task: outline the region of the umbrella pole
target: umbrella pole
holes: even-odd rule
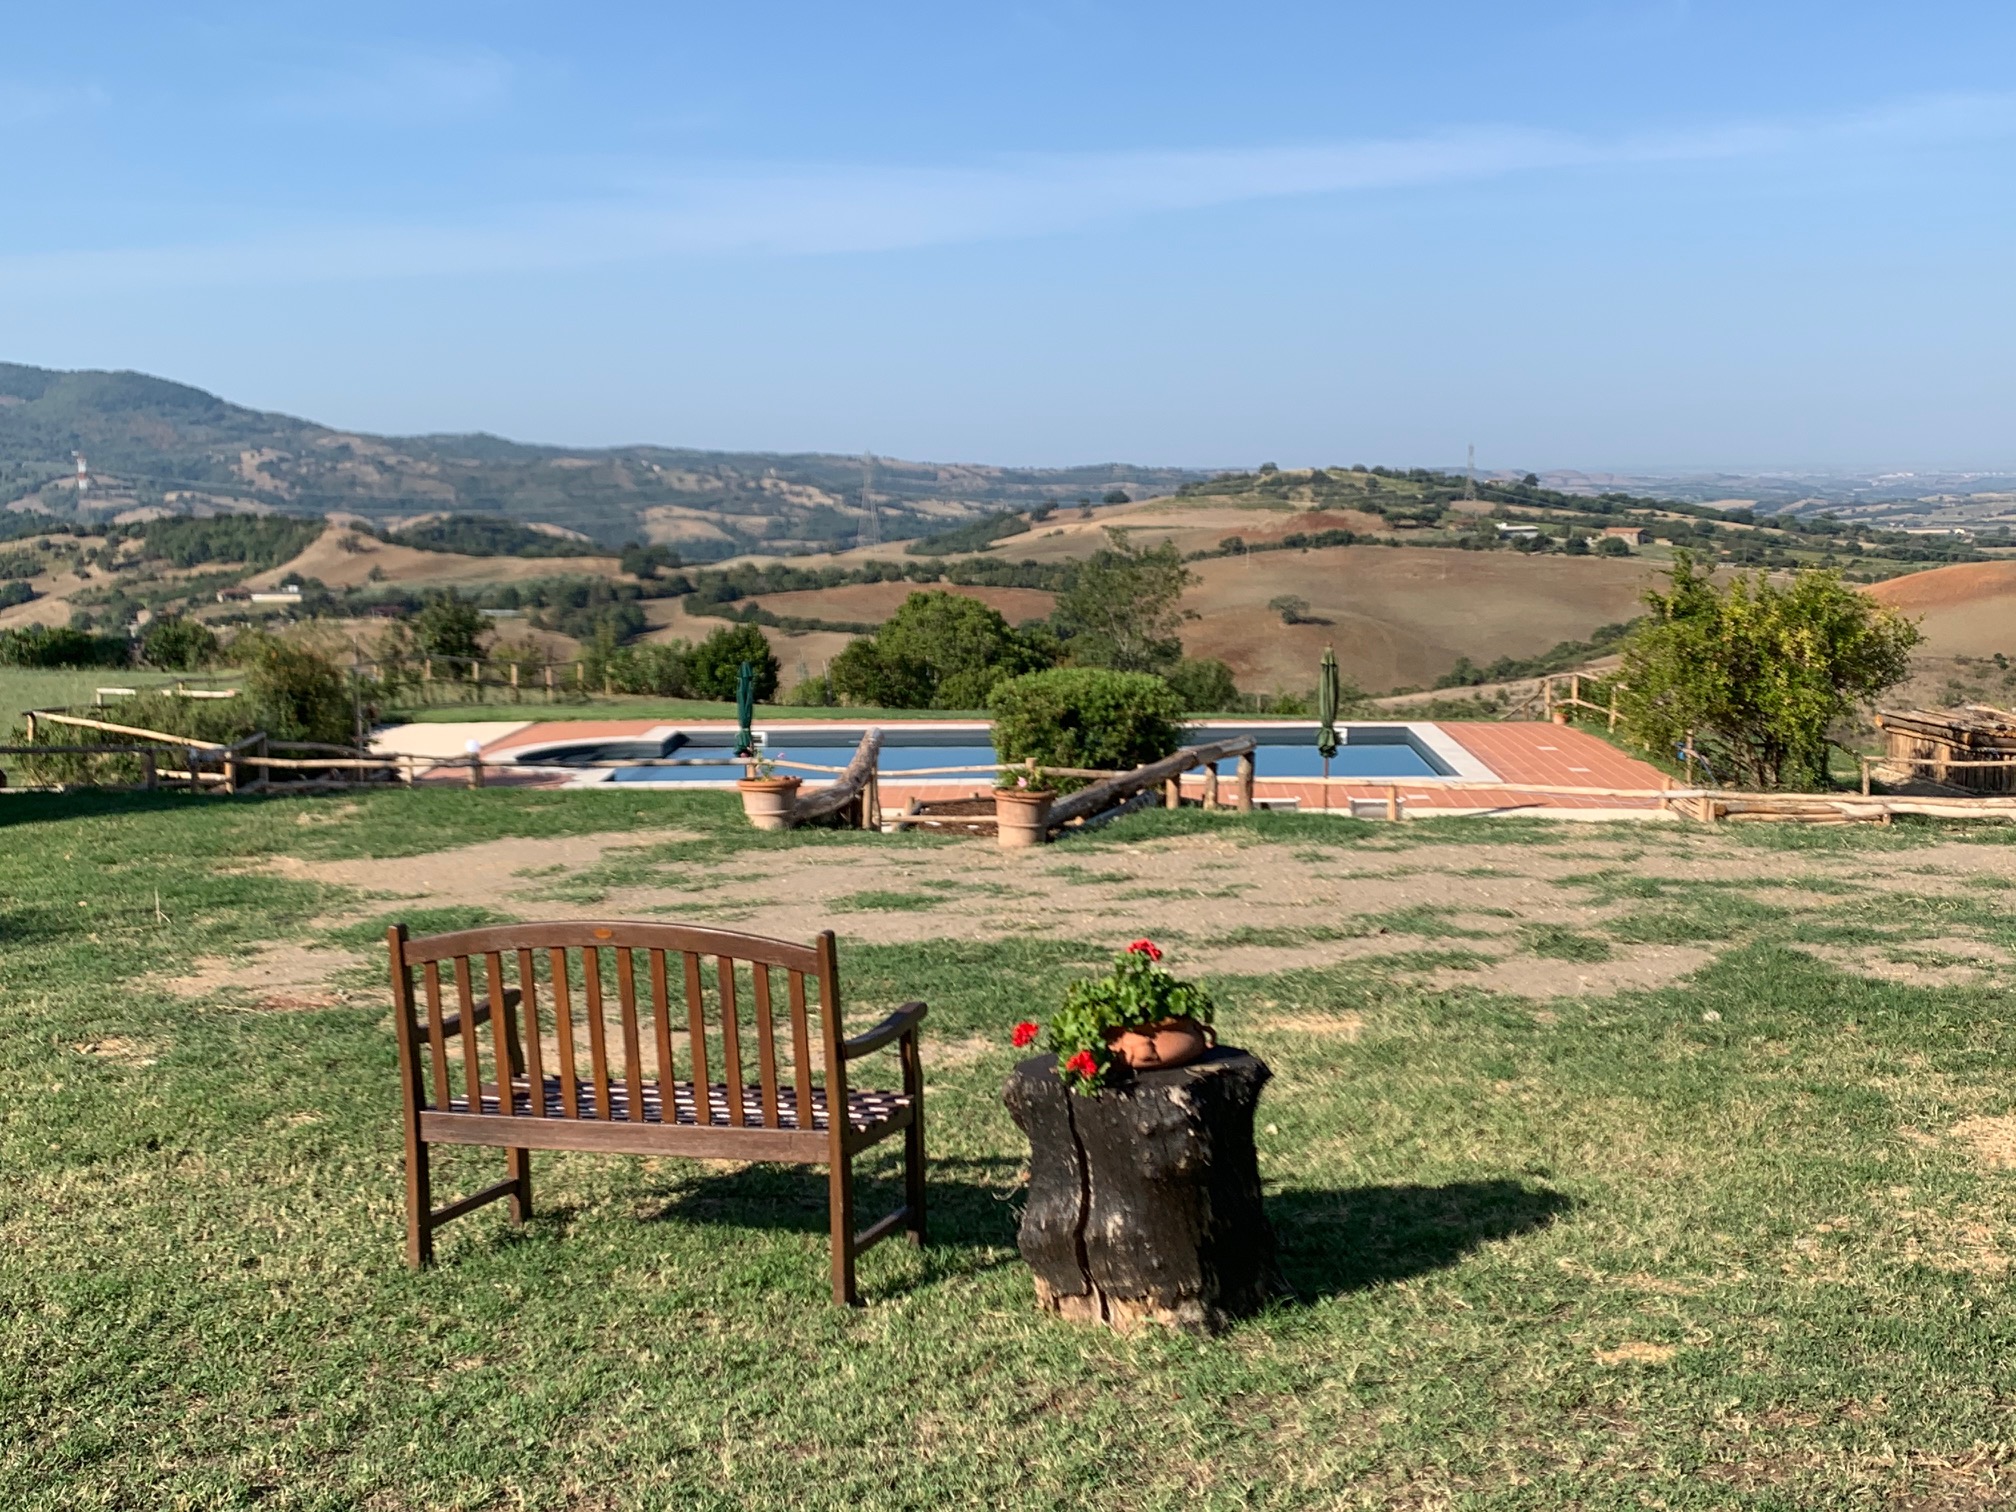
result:
[[[1326,754],[1323,758],[1323,782],[1322,805],[1325,812],[1329,809],[1330,790],[1329,786],[1330,764],[1330,759]]]

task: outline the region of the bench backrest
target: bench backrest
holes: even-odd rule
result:
[[[465,1111],[524,1117],[610,1118],[613,1103],[635,1120],[651,1102],[671,1111],[674,1083],[691,1082],[698,1123],[780,1128],[779,1087],[790,1089],[800,1109],[812,1106],[814,1085],[843,1100],[845,1091],[834,935],[824,931],[809,945],[673,924],[585,921],[501,926],[411,939],[402,924],[388,930],[394,996],[410,1087],[419,1106],[446,1112],[459,1099]],[[530,1098],[498,1096],[511,1077],[529,1081]],[[547,1079],[558,1079],[559,1102],[550,1108],[542,1090]],[[757,1091],[756,1120],[745,1111],[743,1088]],[[726,1084],[722,1107],[702,1089]]]

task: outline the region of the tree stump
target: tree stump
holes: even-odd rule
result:
[[[1122,1070],[1093,1098],[1071,1094],[1057,1075],[1053,1054],[1021,1061],[1007,1084],[1004,1102],[1031,1142],[1030,1188],[1017,1242],[1035,1275],[1038,1305],[1066,1317],[1126,1329],[1152,1322],[1189,1331],[1213,1331],[1290,1291],[1277,1273],[1274,1236],[1262,1206],[1254,1138],[1254,1116],[1259,1094],[1272,1074],[1262,1061],[1242,1050],[1220,1046],[1186,1067],[1129,1074]]]

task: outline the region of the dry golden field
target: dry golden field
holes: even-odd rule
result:
[[[1960,564],[1918,573],[1874,585],[1868,590],[1876,599],[1920,620],[1927,652],[1947,656],[1991,656],[1998,652],[2016,657],[2016,559]]]
[[[517,558],[511,557],[480,557],[420,550],[352,534],[345,529],[331,528],[291,561],[246,579],[246,586],[256,589],[271,588],[293,573],[318,580],[333,589],[356,587],[375,580],[402,586],[470,586],[562,576],[596,576],[613,579],[624,575],[614,557]],[[370,577],[375,569],[382,575],[376,579]]]
[[[1243,688],[1305,690],[1326,644],[1335,647],[1343,673],[1370,692],[1431,683],[1463,656],[1484,664],[1502,656],[1527,657],[1638,613],[1640,594],[1659,568],[1644,559],[1610,559],[1354,546],[1217,559],[1194,564],[1201,581],[1185,602],[1200,617],[1183,632],[1188,654],[1224,659]],[[1311,622],[1288,626],[1267,603],[1281,594],[1307,599]]]

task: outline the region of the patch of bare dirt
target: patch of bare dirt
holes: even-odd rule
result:
[[[1621,952],[1610,960],[1591,963],[1509,955],[1473,970],[1439,969],[1430,974],[1431,984],[1439,988],[1465,986],[1539,1000],[1567,997],[1605,996],[1626,990],[1650,990],[1671,985],[1715,960],[1714,952],[1703,948],[1679,946],[1645,946]]]
[[[1671,1345],[1640,1341],[1632,1341],[1620,1345],[1613,1349],[1597,1351],[1595,1357],[1598,1363],[1611,1366],[1630,1364],[1662,1364],[1674,1359],[1678,1349]]]
[[[141,1067],[154,1065],[158,1055],[158,1048],[150,1043],[114,1035],[76,1044],[72,1047],[81,1054],[132,1066]]]
[[[1799,947],[1818,957],[1849,972],[1882,981],[1923,986],[1972,986],[2004,975],[2013,961],[2008,951],[1985,942],[1954,937],[1933,937],[1908,943],[1878,942],[1856,947],[1816,943]]]
[[[1965,1120],[1957,1124],[1949,1131],[1952,1137],[1967,1145],[1982,1164],[1997,1169],[2016,1168],[2016,1117],[2008,1116],[1995,1117],[1983,1116]]]
[[[402,898],[423,899],[433,906],[496,906],[548,887],[556,876],[577,872],[598,864],[610,850],[698,838],[691,831],[665,830],[544,838],[510,838],[409,857],[310,861],[285,855],[272,857],[265,868],[286,877],[345,886]],[[544,903],[540,909],[551,917],[582,917],[607,910]],[[537,878],[520,875],[538,871]]]
[[[198,957],[188,975],[156,979],[153,984],[187,999],[204,998],[222,990],[237,989],[256,994],[255,1006],[270,1011],[301,1011],[338,1006],[350,1000],[351,995],[328,985],[337,975],[363,965],[366,959],[351,952],[286,943],[266,945],[250,957],[238,958],[215,956]]]

